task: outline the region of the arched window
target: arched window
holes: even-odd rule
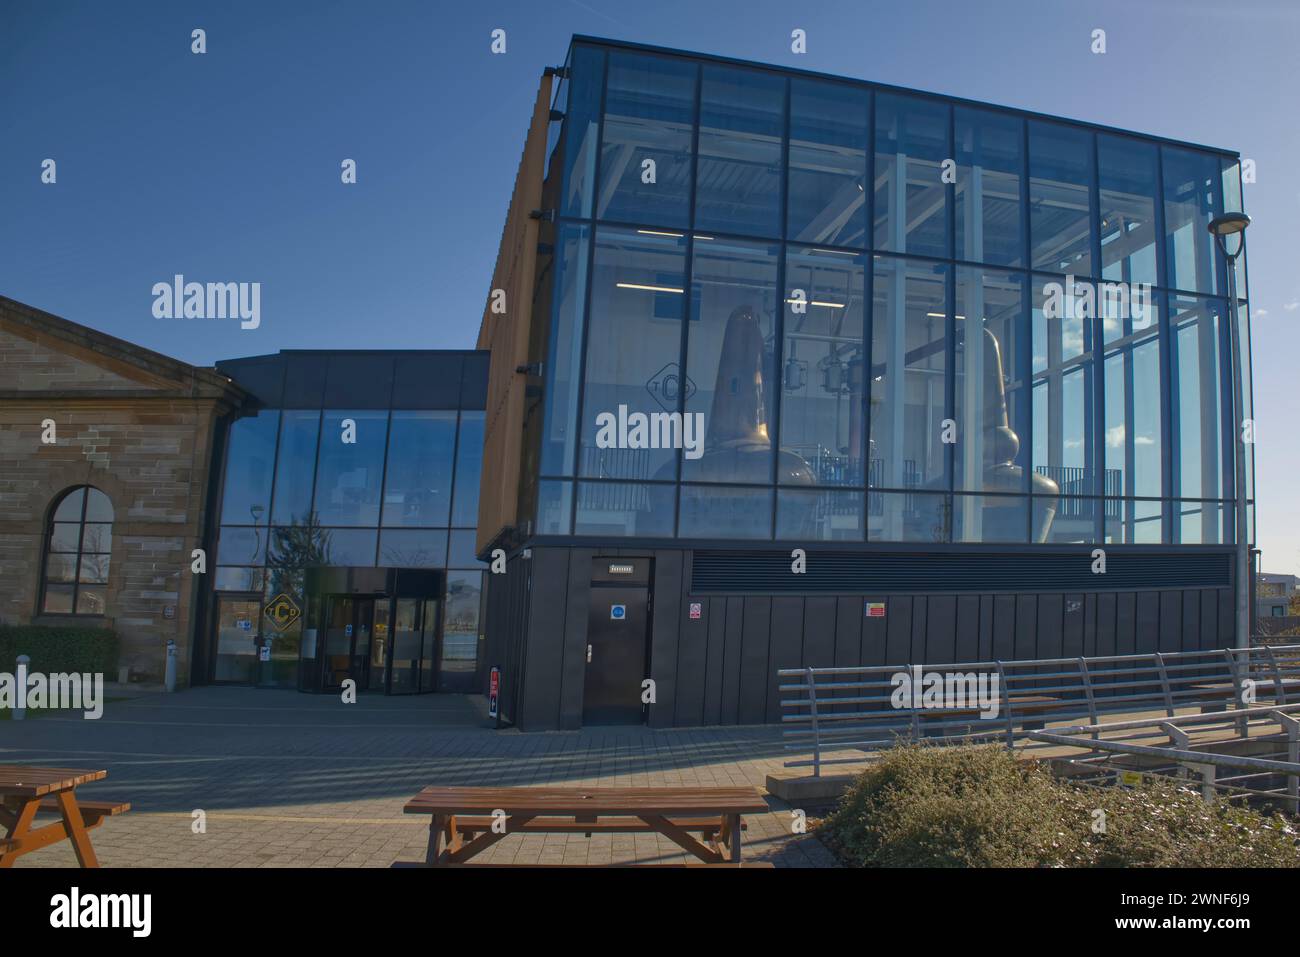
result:
[[[108,580],[112,536],[113,506],[107,495],[92,486],[81,486],[64,493],[51,510],[45,543],[45,561],[41,605],[42,614],[103,615],[106,610],[106,587]]]

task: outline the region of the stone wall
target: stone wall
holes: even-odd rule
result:
[[[121,664],[130,667],[133,680],[161,681],[168,638],[176,641],[181,684],[188,683],[197,577],[190,572],[192,549],[204,547],[205,512],[213,434],[219,419],[242,400],[238,390],[212,370],[197,369],[0,297],[0,623],[83,624],[114,628],[122,646]],[[51,507],[64,491],[87,484],[102,490],[113,503],[114,519],[105,613],[102,617],[45,615],[40,607],[42,557]],[[54,421],[56,442],[42,442],[44,420]]]

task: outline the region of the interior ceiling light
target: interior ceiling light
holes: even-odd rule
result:
[[[616,285],[618,288],[660,292],[682,294],[685,289],[657,285],[617,282]]]

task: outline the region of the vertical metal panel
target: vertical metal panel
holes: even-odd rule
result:
[[[1048,658],[1062,657],[1063,650],[1064,597],[1058,594],[1038,595],[1037,614],[1038,632],[1035,653],[1029,657]]]
[[[703,723],[709,725],[722,724],[723,680],[728,610],[733,600],[722,598],[707,599],[705,610],[708,637],[704,686]]]
[[[721,618],[724,601],[692,596],[688,592],[684,598],[677,652],[676,699],[674,714],[674,724],[679,727],[699,726],[705,723],[705,692],[708,663],[709,633],[711,614],[716,607]],[[701,618],[690,619],[689,605],[697,601],[701,607]],[[684,574],[684,585],[687,580]]]
[[[954,660],[963,661],[980,660],[979,646],[981,617],[980,613],[981,597],[976,595],[965,595],[957,598],[954,628]]]
[[[886,599],[880,597],[874,600],[885,602],[886,617],[866,618],[865,599],[861,600],[849,597],[839,599],[841,613],[855,616],[861,621],[862,629],[860,644],[860,657],[862,666],[878,666],[886,663],[888,616],[891,609]]]
[[[1084,596],[1084,619],[1083,650],[1084,656],[1090,657],[1102,654],[1097,650],[1098,632],[1098,595],[1090,593]]]
[[[1015,657],[1017,608],[1016,595],[995,595],[993,599],[993,620],[990,656],[994,660],[1006,660]]]
[[[559,726],[564,729],[577,729],[582,723],[583,694],[586,670],[586,651],[593,550],[580,548],[569,551],[569,570],[565,609],[559,716]]]
[[[955,595],[934,595],[929,598],[927,609],[925,660],[932,662],[953,662],[958,660],[956,652],[956,619],[957,603]]]
[[[837,603],[835,633],[834,664],[838,667],[856,667],[859,663],[864,606],[863,600],[850,597],[841,597]],[[853,697],[852,692],[846,690],[834,692],[833,697]]]
[[[1138,592],[1136,597],[1134,653],[1142,654],[1151,653],[1159,649],[1159,634],[1160,600],[1158,592]]]
[[[767,671],[767,686],[765,719],[766,723],[779,723],[781,714],[777,670],[799,667],[802,656],[804,612],[804,598],[795,596],[780,596],[772,599],[770,648],[770,659]]]
[[[1084,595],[1080,594],[1066,594],[1064,598],[1064,606],[1062,624],[1062,636],[1061,657],[1078,657],[1084,654],[1085,638],[1084,640],[1085,622]]]
[[[1110,656],[1118,653],[1117,648],[1117,595],[1113,593],[1099,593],[1097,599],[1096,652],[1097,656]]]
[[[742,639],[743,633],[745,600],[740,597],[729,597],[727,601],[727,611],[722,670],[722,695],[720,715],[720,723],[726,725],[737,724],[739,711]]]
[[[1202,650],[1209,650],[1217,647],[1219,613],[1218,604],[1218,592],[1213,589],[1203,589],[1199,591],[1201,609],[1200,613],[1198,647]]]
[[[994,596],[988,595],[979,596],[979,613],[977,659],[983,661],[991,660],[993,656],[994,618],[995,601]]]
[[[531,561],[532,587],[536,596],[555,596],[549,600],[535,600],[530,603],[528,637],[523,692],[518,726],[526,730],[554,730],[559,728],[559,710],[566,610],[564,598],[567,594],[570,549],[561,548],[534,548]]]
[[[1175,652],[1180,650],[1182,626],[1182,593],[1177,591],[1161,591],[1159,595],[1158,649],[1162,652]]]
[[[901,665],[911,663],[911,640],[913,599],[909,596],[893,596],[888,600],[887,609],[886,655],[884,663]]]
[[[1182,610],[1181,627],[1179,637],[1179,651],[1193,651],[1199,649],[1200,621],[1200,592],[1195,590],[1188,590],[1181,593],[1182,603]]]
[[[1218,632],[1214,644],[1216,648],[1234,647],[1236,627],[1235,620],[1235,603],[1233,591],[1229,589],[1219,589],[1217,593],[1218,601]]]
[[[1037,600],[1035,595],[1017,595],[1016,600],[1014,654],[1010,657],[1027,659],[1036,657],[1035,634],[1037,626]]]
[[[655,702],[649,706],[648,724],[652,727],[672,727],[676,692],[676,679],[680,621],[682,606],[682,550],[659,550],[654,553],[653,590],[650,644],[650,677],[655,681]]]
[[[833,667],[835,660],[836,609],[837,599],[830,596],[808,596],[804,602],[803,637],[801,667]]]
[[[908,660],[915,663],[927,662],[925,644],[928,609],[927,596],[912,596],[912,616],[910,642]]]
[[[747,597],[744,601],[742,646],[740,669],[740,695],[738,721],[742,724],[756,724],[765,721],[768,674],[772,598],[766,597]]]
[[[1127,592],[1115,595],[1117,604],[1116,613],[1116,655],[1130,655],[1136,653],[1137,643],[1137,593]]]

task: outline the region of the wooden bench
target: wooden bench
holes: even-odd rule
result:
[[[77,804],[87,830],[91,829],[99,825],[104,819],[117,816],[131,810],[131,804],[103,801],[90,801],[78,799]],[[56,798],[44,798],[38,808],[38,813],[62,813]]]
[[[593,834],[614,833],[637,833],[646,831],[645,824],[634,819],[607,818],[603,820],[573,816],[559,817],[536,817],[511,828],[512,833],[581,833],[588,837]],[[717,818],[670,818],[669,823],[684,831],[701,834],[704,839],[709,840],[722,828],[722,822]],[[491,830],[494,818],[488,816],[454,816],[454,827],[467,836]],[[747,830],[748,824],[742,818],[740,826],[742,831]]]
[[[766,812],[769,808],[759,792],[753,787],[604,787],[584,788],[540,786],[533,787],[428,787],[405,804],[404,813],[430,816],[426,864],[435,865],[462,864],[505,837],[517,833],[659,833],[701,861],[712,864],[740,863],[744,815]],[[493,829],[494,821],[503,821],[504,828]]]
[[[742,868],[775,869],[775,864],[765,861],[753,861],[738,863],[707,863],[703,862],[642,864],[622,862],[594,866],[618,868],[720,868],[735,869]],[[536,863],[520,864],[487,864],[457,863],[434,865],[412,861],[398,861],[391,865],[392,869],[427,868],[432,866],[455,868],[535,869],[590,866],[591,865],[545,864]]]

